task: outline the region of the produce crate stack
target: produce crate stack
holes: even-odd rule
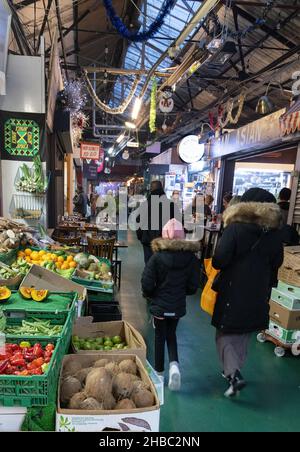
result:
[[[99,270],[99,266],[111,267],[111,263],[106,259],[98,259],[92,256],[84,255],[82,252],[82,258],[78,257],[78,263],[86,266],[87,268],[78,268],[75,273],[72,279],[75,282],[82,285],[87,289],[88,309],[88,314],[93,317],[95,322],[117,321],[122,319],[122,315],[119,303],[117,299],[117,293],[115,285],[112,279],[109,281],[103,281],[97,272]],[[87,267],[90,262],[91,267]]]
[[[6,318],[6,347],[1,352],[2,356],[1,363],[2,369],[0,373],[0,406],[10,407],[15,406],[29,407],[46,406],[55,400],[59,375],[63,358],[69,349],[76,309],[77,294],[73,293],[49,294],[47,300],[41,303],[28,299],[23,299],[19,292],[13,292],[2,308]],[[19,373],[15,374],[15,369],[8,370],[14,365],[13,357],[19,360],[15,363]],[[43,365],[48,364],[43,368],[39,361],[40,357],[44,360]],[[35,374],[33,366],[38,369]],[[38,346],[42,349],[37,350]]]
[[[270,306],[270,321],[268,334],[282,344],[285,349],[291,347],[296,343],[300,341],[300,247],[286,247],[284,255],[284,262],[279,272],[279,280],[278,287],[272,290]]]

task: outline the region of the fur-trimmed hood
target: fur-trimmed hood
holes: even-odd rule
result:
[[[152,249],[154,253],[161,251],[177,252],[180,251],[186,252],[187,251],[194,253],[198,252],[200,250],[201,246],[200,242],[184,240],[173,240],[160,238],[156,238],[158,239],[153,240],[151,244]]]
[[[282,218],[280,208],[277,204],[271,203],[248,202],[246,203],[239,203],[228,208],[225,212],[223,216],[224,223],[225,227],[226,227],[234,223],[255,224],[263,228],[272,229],[277,229],[280,227]]]

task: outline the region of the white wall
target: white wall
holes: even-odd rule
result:
[[[13,55],[10,54],[8,57],[6,77],[6,96],[0,96],[0,110],[23,113],[45,113],[45,82],[44,59],[43,57],[36,57]]]

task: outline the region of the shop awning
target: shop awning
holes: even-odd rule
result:
[[[298,100],[295,104],[290,107],[290,108],[280,119],[281,135],[283,136],[293,134],[297,132],[300,132],[300,100]]]

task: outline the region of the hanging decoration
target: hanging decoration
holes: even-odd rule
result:
[[[152,82],[151,100],[150,107],[150,118],[149,123],[150,133],[154,133],[156,130],[156,116],[157,96],[157,82],[155,77],[153,77]]]
[[[133,32],[129,30],[122,20],[117,14],[114,8],[111,0],[103,0],[104,5],[112,24],[116,29],[120,35],[129,40],[135,42],[143,42],[147,41],[155,36],[160,30],[163,25],[164,25],[165,19],[170,13],[176,2],[176,0],[165,0],[157,17],[147,30],[142,32]]]
[[[122,104],[117,107],[113,108],[109,107],[107,104],[100,100],[95,91],[88,76],[86,71],[84,71],[84,76],[90,96],[91,96],[97,106],[107,113],[113,115],[119,115],[124,113],[128,107],[132,100],[135,94],[137,89],[140,82],[140,75],[136,76],[130,91],[127,97]]]
[[[242,92],[239,97],[238,100],[238,110],[235,116],[233,116],[233,110],[235,106],[234,100],[233,99],[229,99],[226,106],[226,111],[227,113],[226,118],[223,122],[223,118],[224,112],[222,107],[220,107],[219,106],[217,127],[220,128],[225,128],[228,124],[232,124],[236,125],[238,122],[242,113],[246,97],[246,96],[245,92]]]
[[[85,85],[83,79],[77,79],[73,80],[64,82],[64,91],[62,92],[61,101],[63,105],[66,110],[71,112],[71,114],[75,113],[83,109],[87,102],[87,95]]]
[[[175,120],[172,124],[168,126],[165,119],[161,129],[158,129],[158,133],[167,135],[166,134],[170,135],[175,129],[181,121],[182,114],[177,112]]]
[[[165,88],[161,96],[161,98],[159,103],[159,107],[162,113],[166,114],[172,112],[174,108],[174,101],[172,97],[172,90],[170,87],[166,87],[168,88]]]
[[[86,115],[81,111],[71,115],[72,119],[72,133],[73,143],[75,147],[78,147],[82,138],[84,129],[87,127],[88,123],[88,116]]]

